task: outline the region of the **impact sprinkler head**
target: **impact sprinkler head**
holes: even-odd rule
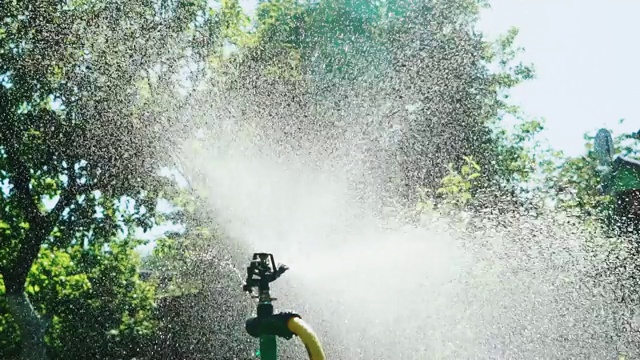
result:
[[[258,296],[253,296],[265,299],[276,300],[269,297],[269,284],[279,278],[284,272],[288,270],[287,266],[281,264],[277,267],[273,255],[269,253],[254,253],[251,261],[247,269],[247,277],[243,289],[246,292],[253,293],[253,289],[257,288],[258,292]]]

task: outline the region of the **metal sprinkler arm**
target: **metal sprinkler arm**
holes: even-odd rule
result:
[[[247,276],[243,290],[252,294],[255,287],[258,291],[258,298],[269,292],[269,284],[279,278],[282,274],[288,270],[288,266],[280,264],[277,268],[273,255],[268,253],[254,253],[251,262],[247,269]]]

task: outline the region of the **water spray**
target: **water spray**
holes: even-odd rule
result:
[[[270,296],[270,283],[275,281],[289,268],[285,265],[276,266],[273,255],[268,253],[254,253],[250,264],[247,268],[247,276],[243,290],[251,294],[253,298],[258,298],[257,316],[247,319],[245,326],[247,333],[253,337],[259,338],[259,351],[258,356],[263,360],[277,360],[277,336],[289,340],[295,335],[301,339],[307,351],[310,360],[324,360],[325,356],[320,341],[309,325],[304,322],[299,315],[292,312],[286,312],[274,313],[273,301],[278,300]],[[257,295],[254,294],[254,289],[257,289]]]

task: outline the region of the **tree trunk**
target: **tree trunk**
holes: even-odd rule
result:
[[[5,294],[10,314],[11,314],[19,328],[20,332],[22,349],[21,356],[22,360],[47,360],[45,337],[45,325],[31,304],[25,292],[15,294]]]

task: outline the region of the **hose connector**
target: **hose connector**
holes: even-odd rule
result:
[[[246,320],[245,327],[246,330],[249,335],[256,338],[266,335],[270,335],[280,337],[289,340],[296,334],[290,330],[288,325],[290,320],[293,318],[301,318],[301,316],[292,312],[282,312],[275,314],[262,316],[259,313],[257,317],[250,318]]]

